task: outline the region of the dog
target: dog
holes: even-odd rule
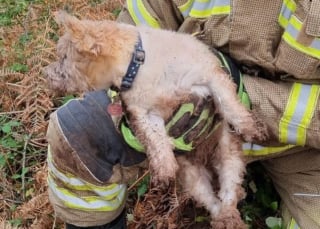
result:
[[[257,124],[251,113],[240,103],[236,93],[236,86],[226,72],[222,69],[220,61],[207,46],[190,35],[176,32],[150,28],[143,26],[138,27],[107,20],[103,21],[80,20],[62,11],[56,14],[56,21],[65,27],[65,33],[59,40],[57,46],[58,60],[45,68],[50,88],[56,91],[69,92],[81,92],[104,89],[112,87],[117,88],[120,92],[122,102],[125,106],[130,119],[129,123],[136,136],[145,148],[149,163],[151,173],[157,182],[166,182],[176,178],[177,174],[185,189],[195,200],[206,207],[212,216],[212,228],[246,228],[245,224],[241,219],[237,204],[242,197],[243,190],[241,186],[245,170],[245,164],[241,157],[241,139],[251,142],[255,139],[262,140],[266,139],[266,133]],[[218,141],[219,146],[204,153],[208,155],[215,154],[213,163],[219,178],[219,191],[216,195],[212,187],[210,171],[200,164],[194,163],[186,157],[175,157],[173,150],[173,144],[165,128],[165,120],[169,119],[176,107],[188,99],[192,94],[205,98],[209,96],[213,98],[214,104],[222,118],[222,128]],[[196,149],[195,158],[198,152],[204,154]]]

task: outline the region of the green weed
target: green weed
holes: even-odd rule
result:
[[[275,229],[280,229],[281,227],[278,228],[279,224],[281,225],[281,219],[279,218],[280,212],[279,208],[280,198],[275,190],[271,180],[263,167],[260,162],[255,162],[248,165],[247,168],[247,174],[244,185],[247,193],[247,197],[240,205],[240,210],[244,219],[249,226],[250,224],[250,229],[262,228]]]
[[[145,177],[144,177],[141,182],[137,185],[137,194],[138,198],[140,198],[144,196],[148,190],[149,185],[150,181],[150,177],[149,175]]]
[[[0,120],[0,124],[1,130],[0,134],[1,138],[0,141],[0,145],[4,148],[12,151],[16,151],[22,147],[22,142],[15,137],[14,132],[21,124],[20,122],[13,120],[8,120],[8,117],[4,116],[2,116]],[[1,162],[1,158],[0,160],[0,164],[2,164]]]
[[[2,174],[1,176],[7,180],[11,185],[10,189],[16,193],[19,197],[18,199],[24,199],[32,194],[32,188],[34,180],[31,174],[33,166],[37,165],[39,156],[40,156],[42,151],[35,148],[28,144],[31,136],[25,133],[28,131],[26,131],[21,123],[3,114],[0,118],[0,170]],[[0,192],[3,191],[1,187]]]
[[[16,20],[14,19],[18,19],[18,17],[26,13],[28,6],[30,1],[22,0],[2,0],[0,6],[0,12],[1,10],[0,19],[0,26],[11,26]],[[19,22],[19,20],[16,21]]]

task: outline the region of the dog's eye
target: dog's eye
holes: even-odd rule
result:
[[[59,59],[59,62],[61,65],[65,65],[64,64],[67,59],[67,55],[66,54],[64,55]]]
[[[63,72],[60,76],[62,77],[60,78],[66,79],[67,78],[65,74]]]

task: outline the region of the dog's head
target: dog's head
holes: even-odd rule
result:
[[[109,88],[111,85],[120,84],[122,75],[125,73],[128,58],[130,59],[135,40],[134,31],[131,26],[119,24],[112,21],[100,21],[80,20],[75,17],[70,15],[63,11],[59,11],[55,16],[56,22],[64,26],[65,30],[65,34],[58,40],[57,48],[58,60],[44,68],[44,72],[47,77],[49,88],[57,92],[63,93],[70,92],[84,92],[90,90]]]

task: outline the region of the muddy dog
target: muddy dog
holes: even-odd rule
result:
[[[59,40],[57,47],[59,60],[49,65],[45,70],[51,88],[65,92],[77,92],[110,88],[114,87],[120,90],[121,98],[126,107],[126,111],[130,114],[130,125],[139,140],[145,148],[152,174],[158,181],[167,181],[175,178],[178,170],[184,187],[194,199],[205,206],[211,214],[213,228],[246,228],[236,207],[242,190],[241,185],[245,168],[245,164],[241,158],[242,154],[240,136],[249,142],[255,139],[263,139],[267,136],[259,129],[253,117],[239,101],[236,94],[236,86],[228,75],[222,68],[219,60],[208,47],[190,35],[145,27],[137,27],[112,21],[102,21],[80,20],[64,12],[59,12],[56,16],[56,21],[64,25],[66,32]],[[213,152],[206,152],[206,154],[217,154],[218,161],[214,162],[219,178],[219,192],[216,196],[211,186],[210,172],[200,165],[196,165],[184,157],[175,158],[172,140],[167,134],[165,127],[165,120],[169,119],[177,105],[182,103],[192,94],[202,97],[211,96],[223,119],[223,128],[219,140],[219,147]],[[236,135],[230,129],[231,124]]]

